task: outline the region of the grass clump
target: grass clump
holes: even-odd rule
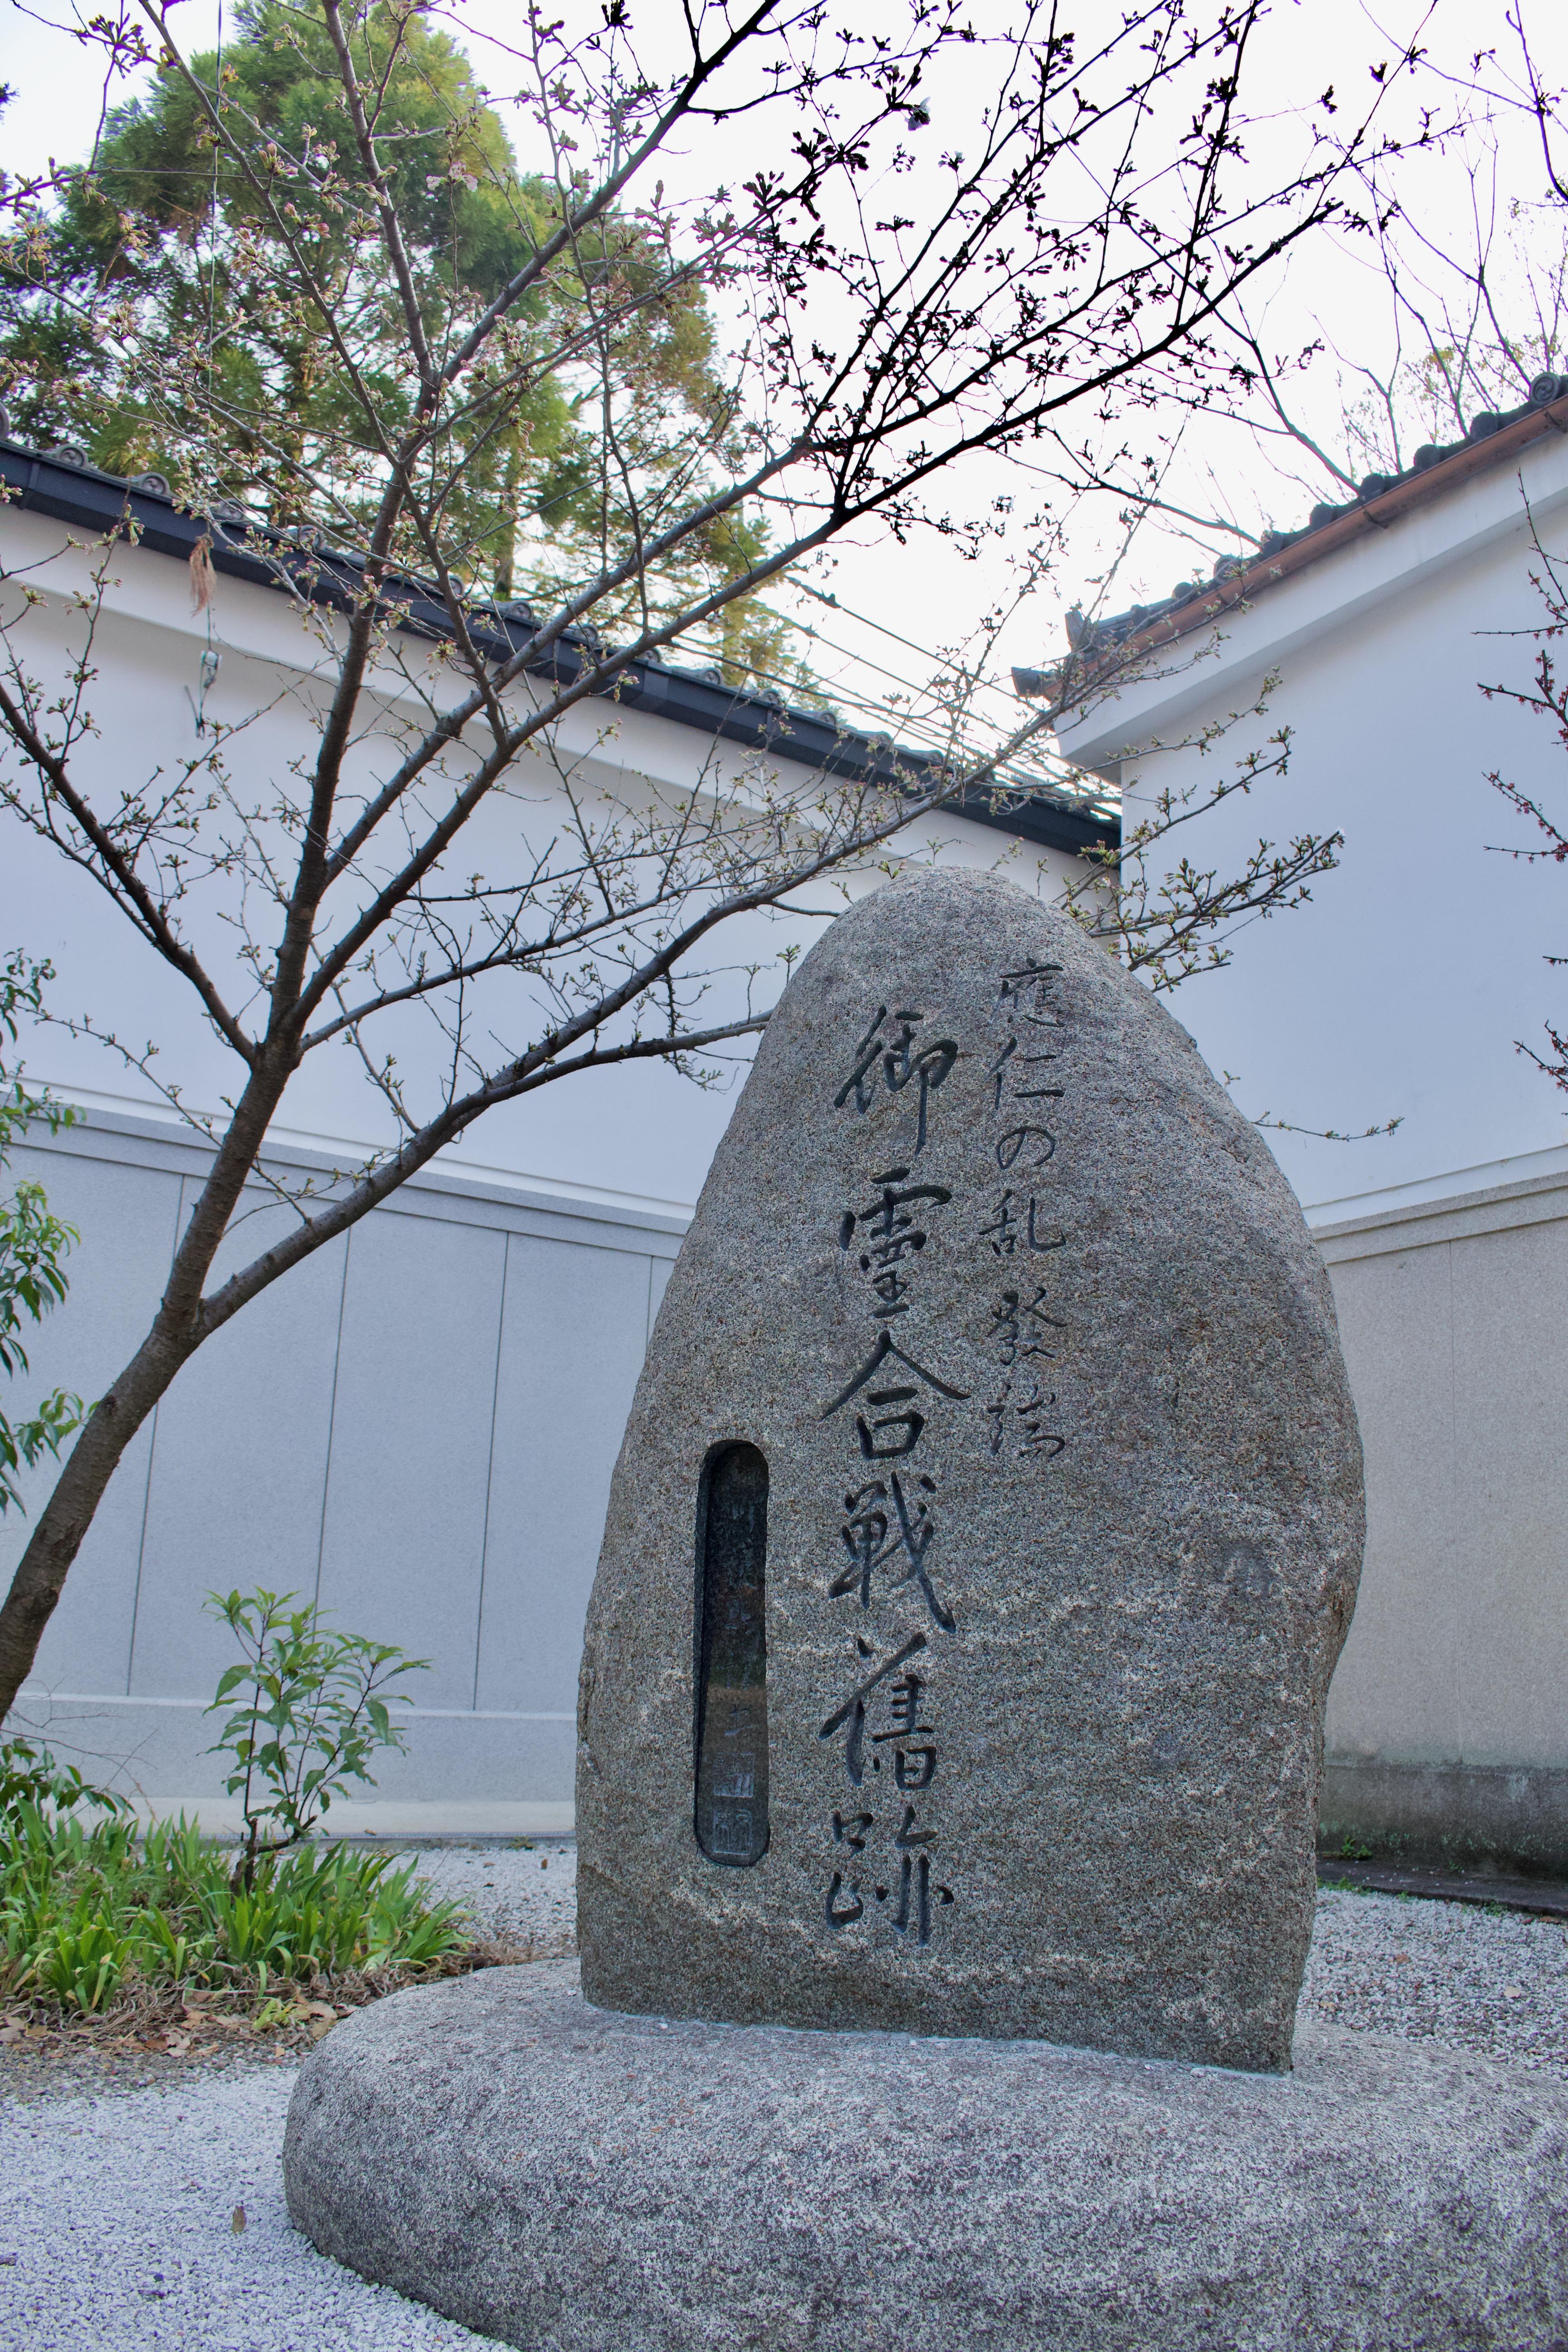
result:
[[[247,1878],[234,1871],[232,1856],[184,1818],[141,1828],[125,1803],[57,1766],[47,1753],[15,1744],[0,1752],[0,1995],[79,2017],[95,2016],[129,1995],[213,1988],[266,2000],[273,1989],[370,1979],[398,1980],[460,1965],[473,1939],[468,1917],[451,1901],[434,1901],[412,1865],[397,1869],[391,1855],[301,1848],[257,1862]]]

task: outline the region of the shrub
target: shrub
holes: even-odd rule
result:
[[[329,1628],[315,1603],[290,1609],[298,1595],[258,1590],[253,1593],[209,1594],[206,1606],[235,1631],[245,1655],[222,1675],[208,1714],[219,1712],[237,1690],[247,1693],[209,1752],[234,1757],[226,1790],[242,1797],[245,1838],[235,1874],[236,1886],[251,1887],[258,1861],[303,1841],[352,1780],[374,1785],[367,1761],[378,1748],[402,1748],[405,1736],[390,1717],[389,1704],[405,1701],[406,1694],[387,1687],[405,1674],[426,1669],[428,1661],[409,1658],[400,1648]]]
[[[226,1789],[242,1796],[244,1834],[237,1861],[184,1817],[139,1829],[129,1803],[22,1739],[0,1747],[0,1990],[43,1999],[69,2014],[94,2015],[132,1988],[230,1987],[267,1995],[270,1986],[375,1973],[424,1971],[453,1959],[471,1940],[468,1921],[453,1902],[434,1902],[412,1866],[396,1870],[392,1854],[304,1851],[301,1844],[351,1780],[372,1782],[368,1760],[377,1748],[403,1745],[388,1707],[404,1696],[388,1685],[425,1664],[395,1647],[327,1627],[315,1607],[267,1591],[209,1597],[208,1606],[236,1631],[244,1656],[221,1675],[210,1714],[243,1692],[212,1751],[234,1758]]]
[[[452,1958],[469,1942],[468,1922],[451,1901],[434,1902],[412,1866],[395,1869],[393,1855],[302,1851],[258,1856],[248,1885],[233,1883],[228,1854],[184,1817],[140,1831],[123,1801],[89,1786],[47,1754],[13,1743],[0,1753],[0,1990],[38,1997],[69,2012],[93,2015],[132,1987],[222,1986],[265,1994],[276,1981],[304,1983],[361,1972],[425,1970]]]

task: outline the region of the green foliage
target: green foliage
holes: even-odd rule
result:
[[[21,1337],[25,1317],[36,1324],[67,1296],[64,1260],[79,1237],[75,1230],[51,1214],[42,1185],[26,1180],[0,1199],[0,1375],[8,1381],[28,1371],[28,1359]],[[61,1444],[79,1424],[85,1409],[79,1397],[59,1389],[41,1400],[33,1414],[14,1423],[0,1406],[0,1515],[12,1506],[24,1508],[16,1476],[47,1454],[58,1455]],[[78,1113],[47,1096],[34,1096],[24,1087],[20,1073],[0,1058],[0,1170],[7,1166],[10,1149],[30,1122],[42,1118],[54,1133],[75,1123]],[[0,1054],[16,1040],[20,1015],[40,1012],[44,986],[54,975],[48,963],[31,962],[16,950],[0,967]]]
[[[192,58],[192,79],[165,61],[145,96],[110,112],[91,166],[68,173],[57,207],[26,215],[0,245],[0,389],[26,438],[80,443],[110,472],[160,471],[183,497],[238,499],[273,525],[356,535],[380,501],[385,450],[410,429],[418,388],[408,369],[405,323],[325,17],[292,0],[245,0],[226,48]],[[664,499],[687,503],[736,426],[736,398],[716,364],[714,331],[700,285],[676,273],[654,227],[612,211],[585,231],[508,318],[428,443],[428,466],[442,476],[446,558],[464,584],[507,598],[567,593],[661,525]],[[364,0],[343,12],[362,87],[377,90],[376,130],[431,349],[451,348],[562,221],[562,191],[552,178],[522,172],[462,49],[415,9]],[[768,538],[760,519],[718,517],[653,579],[600,604],[597,625],[614,627],[747,569]],[[787,625],[752,597],[700,637],[730,678],[790,669]],[[218,139],[195,82],[211,98],[233,145]],[[429,551],[411,545],[405,556],[423,571]]]
[[[47,1808],[66,1815],[84,1807],[117,1817],[129,1814],[132,1809],[125,1799],[87,1782],[77,1766],[58,1764],[47,1748],[37,1748],[22,1738],[12,1738],[0,1747],[0,1816],[8,1817],[17,1807],[29,1806],[41,1812]]]
[[[100,2009],[119,1990],[134,1956],[131,1937],[118,1933],[104,1915],[101,1900],[90,1890],[82,1889],[66,1919],[48,1921],[38,1938],[31,1963],[31,1981],[64,2006],[87,2014]]]
[[[433,1902],[411,1866],[396,1871],[391,1854],[354,1855],[340,1848],[262,1860],[247,1886],[232,1884],[228,1855],[187,1821],[157,1822],[142,1834],[123,1801],[92,1787],[43,1752],[15,1743],[0,1749],[0,1985],[12,1995],[42,1997],[69,2012],[93,2014],[138,1984],[224,1986],[266,1993],[270,1985],[386,1969],[420,1970],[439,1964],[467,1941],[467,1924],[452,1902]]]
[[[209,1713],[219,1713],[237,1690],[247,1693],[209,1751],[234,1757],[226,1790],[242,1797],[246,1837],[236,1884],[250,1887],[258,1860],[303,1840],[352,1780],[374,1785],[368,1760],[379,1748],[402,1748],[405,1737],[390,1715],[390,1704],[405,1703],[406,1694],[387,1685],[430,1663],[410,1658],[397,1647],[327,1628],[315,1603],[290,1609],[298,1595],[259,1590],[253,1593],[208,1594],[207,1609],[234,1630],[245,1655],[221,1675]]]

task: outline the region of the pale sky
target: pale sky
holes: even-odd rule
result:
[[[1317,94],[1332,80],[1344,124],[1373,94],[1371,69],[1416,37],[1445,72],[1449,100],[1475,82],[1468,62],[1477,48],[1496,47],[1499,71],[1514,71],[1518,47],[1501,0],[1278,0],[1252,63],[1250,112],[1265,120],[1249,142],[1257,172],[1272,171],[1304,138]],[[847,610],[833,615],[798,597],[793,607],[824,632],[808,656],[825,681],[853,676],[871,698],[930,669],[911,649],[953,646],[1010,583],[1005,542],[971,562],[930,531],[902,548],[874,530],[839,545],[816,575]],[[5,77],[19,93],[0,125],[5,168],[19,174],[89,154],[104,100],[99,53],[43,19],[70,20],[63,0],[27,10],[0,0]],[[1300,348],[1321,332],[1343,356],[1382,368],[1390,350],[1390,307],[1384,279],[1365,239],[1325,236],[1298,249],[1255,310],[1278,351]],[[1191,429],[1170,484],[1177,500],[1205,515],[1223,509],[1242,524],[1298,525],[1323,485],[1286,481],[1236,425],[1210,424]],[[1079,513],[1063,572],[1009,621],[996,648],[988,714],[1004,725],[1019,713],[1005,686],[1009,664],[1037,665],[1062,647],[1062,613],[1074,602],[1092,604],[1106,566],[1123,538],[1114,500],[1101,499]],[[1460,154],[1455,152],[1403,163],[1399,187],[1430,248],[1422,264],[1433,279],[1442,277],[1441,252],[1468,247],[1472,191]],[[1164,529],[1144,529],[1105,594],[1110,609],[1162,594],[1233,541],[1201,533],[1205,553]],[[1050,493],[1045,482],[1004,460],[978,458],[952,472],[952,511],[979,513],[997,496],[1012,496],[1021,510]],[[994,54],[976,48],[946,70],[929,137],[933,159],[995,71]],[[503,0],[469,0],[447,15],[494,90],[503,90],[508,63],[484,38],[515,21]],[[677,193],[684,172],[693,192],[749,165],[748,133],[731,126],[666,166]],[[1299,388],[1301,406],[1313,429],[1331,438],[1342,401],[1333,351],[1318,359]],[[1543,191],[1539,156],[1526,132],[1513,125],[1502,149],[1503,195],[1537,201]],[[1526,3],[1524,20],[1541,62],[1561,85],[1568,61],[1568,14]],[[225,27],[221,0],[184,0],[172,16],[189,50],[210,47]],[[1014,16],[1005,0],[976,0],[974,24],[1002,33]],[[1415,100],[1395,89],[1385,113],[1389,128],[1407,135]],[[660,14],[673,0],[636,11],[640,29],[658,45]],[[1084,23],[1105,17],[1107,0],[1091,0]],[[894,635],[889,638],[848,616],[858,613]]]

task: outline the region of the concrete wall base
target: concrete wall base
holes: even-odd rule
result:
[[[432,1830],[460,1822],[475,1808],[533,1808],[539,1828],[563,1832],[573,1825],[574,1726],[573,1716],[410,1708],[398,1716],[407,1744],[404,1751],[381,1750],[373,1759],[374,1806],[394,1808],[400,1827],[411,1830],[419,1812]],[[10,1736],[44,1741],[59,1761],[77,1765],[85,1777],[162,1815],[199,1805],[203,1820],[221,1828],[226,1761],[210,1752],[218,1720],[195,1701],[159,1700],[96,1694],[47,1694],[25,1688],[5,1727]],[[331,1816],[347,1832],[350,1805]]]
[[[1326,1858],[1384,1859],[1415,1868],[1489,1872],[1525,1878],[1568,1879],[1568,1769],[1543,1767],[1488,1767],[1330,1758],[1326,1762],[1320,1813],[1319,1852]]]

